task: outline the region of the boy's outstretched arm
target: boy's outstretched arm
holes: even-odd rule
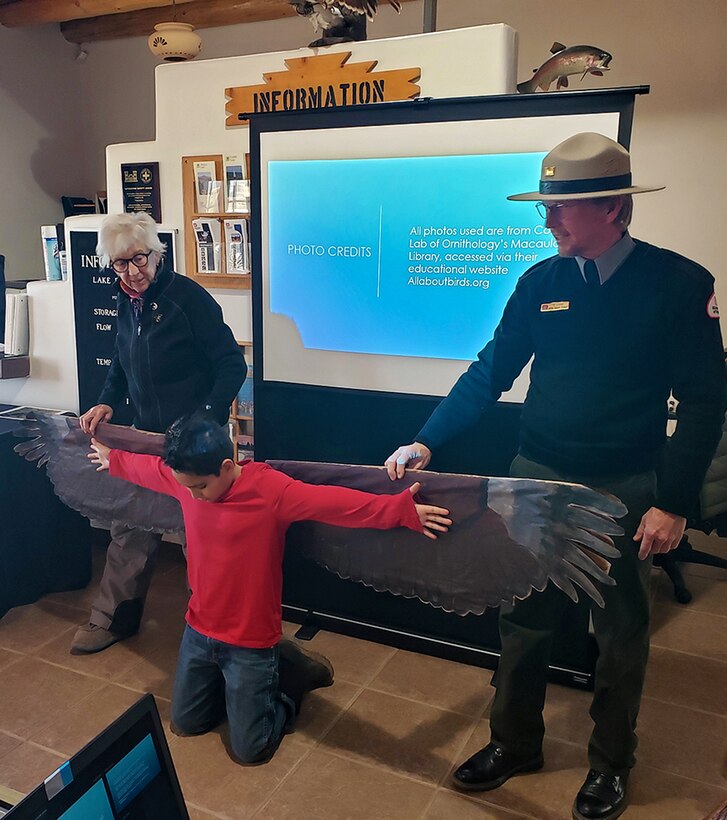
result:
[[[388,529],[404,527],[426,535],[430,538],[436,538],[436,532],[446,532],[451,523],[446,509],[425,504],[417,504],[412,496],[420,487],[419,481],[411,491],[408,487],[399,493],[374,493],[339,485],[308,483],[296,479],[267,465],[260,465],[262,469],[258,479],[259,485],[270,499],[273,508],[280,521],[288,525],[296,521],[310,520],[348,528]]]
[[[447,509],[431,505],[422,504],[415,502],[415,507],[425,535],[433,540],[437,538],[437,532],[447,532],[449,528],[452,524],[452,520],[448,517],[449,513]],[[409,489],[412,496],[415,496],[421,486],[421,482],[415,482]]]
[[[109,471],[112,476],[120,478],[142,487],[174,497],[179,497],[179,484],[172,478],[170,469],[165,466],[160,457],[144,454],[140,454],[109,447],[92,437],[91,442],[91,451],[87,456],[91,463],[97,465],[97,472]]]

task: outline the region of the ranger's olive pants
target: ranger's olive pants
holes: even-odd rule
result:
[[[649,649],[649,581],[651,560],[639,561],[638,555],[639,544],[632,540],[643,514],[655,503],[655,475],[649,472],[607,482],[582,476],[565,476],[518,455],[511,466],[511,475],[539,479],[572,481],[607,491],[621,499],[630,512],[619,521],[626,533],[614,540],[623,557],[613,560],[610,574],[617,581],[616,586],[601,586],[605,608],[592,604],[592,617],[599,653],[595,673],[595,689],[590,712],[594,725],[588,748],[590,767],[608,774],[626,775],[634,764],[637,741],[635,731]],[[507,751],[518,755],[533,756],[540,752],[544,733],[542,713],[545,700],[546,679],[553,634],[558,627],[569,599],[550,582],[542,594],[535,592],[513,607],[501,608],[500,623],[502,652],[497,672],[495,697],[490,716],[492,741]]]

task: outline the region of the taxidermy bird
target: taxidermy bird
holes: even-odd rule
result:
[[[362,41],[367,39],[366,19],[373,21],[378,5],[378,0],[288,0],[299,15],[309,18],[316,32],[323,31],[324,35],[309,44],[310,48],[351,41]],[[388,0],[390,5],[400,14],[401,8],[399,0]]]
[[[609,70],[609,64],[612,59],[612,55],[604,50],[588,45],[579,45],[567,47],[556,41],[551,48],[552,56],[538,68],[533,70],[533,78],[516,86],[519,93],[533,93],[539,88],[545,92],[555,80],[557,90],[568,87],[568,76],[574,74],[580,74],[582,80],[589,73],[598,76],[603,76],[604,72]]]
[[[308,521],[292,525],[288,533],[288,548],[296,548],[338,576],[407,598],[415,597],[428,604],[461,615],[482,613],[487,608],[527,597],[534,590],[542,591],[550,580],[576,601],[576,586],[603,607],[602,595],[594,582],[613,586],[608,560],[620,557],[611,537],[624,533],[614,519],[625,514],[627,508],[616,498],[580,485],[518,478],[492,478],[411,471],[400,481],[391,482],[384,468],[305,462],[269,461],[272,467],[310,484],[331,484],[380,493],[398,493],[416,481],[422,482],[418,500],[448,508],[454,523],[450,531],[435,540],[405,529],[388,530],[346,529]],[[181,510],[176,499],[155,493],[96,470],[88,458],[90,438],[81,431],[77,418],[38,413],[18,434],[33,439],[16,445],[16,452],[46,468],[57,495],[66,504],[90,519],[102,522],[119,521],[136,528],[168,533],[183,530]],[[95,438],[113,448],[161,456],[165,436],[109,424],[100,424]]]

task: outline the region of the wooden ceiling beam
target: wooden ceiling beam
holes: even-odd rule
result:
[[[191,0],[181,5],[177,4],[176,19],[168,7],[152,8],[85,19],[72,20],[61,24],[61,30],[66,40],[73,43],[88,43],[96,41],[146,35],[151,33],[155,24],[172,20],[189,23],[198,29],[264,21],[296,16],[295,10],[287,0]],[[393,12],[384,5],[384,14]],[[413,2],[413,0],[402,0],[402,2]]]
[[[155,7],[173,6],[172,0],[12,0],[0,4],[0,24],[10,27],[17,27],[48,23],[59,23],[70,20],[111,15]],[[178,7],[192,0],[175,0]]]
[[[137,36],[151,33],[156,23],[174,20],[192,24],[196,29],[275,19],[296,15],[295,9],[285,0],[193,0],[176,8],[176,18],[167,7],[158,7],[125,13],[72,21],[61,24],[61,30],[66,40],[76,43],[87,43],[95,41]]]

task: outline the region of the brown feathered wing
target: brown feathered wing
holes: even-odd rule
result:
[[[419,599],[434,606],[463,615],[527,597],[534,590],[543,590],[550,580],[576,601],[576,586],[584,591],[601,607],[604,601],[594,581],[613,586],[608,560],[620,557],[610,537],[624,533],[614,519],[627,513],[624,505],[616,498],[581,485],[519,478],[496,478],[409,471],[402,480],[391,482],[384,468],[300,462],[270,461],[271,466],[310,484],[334,484],[377,493],[395,493],[420,480],[419,501],[447,508],[454,523],[449,532],[434,541],[410,530],[375,530],[345,529],[314,522],[295,524],[288,535],[307,555],[341,577],[361,582],[377,590]]]
[[[26,422],[23,430],[16,433],[33,439],[17,444],[14,450],[30,461],[36,461],[38,467],[45,466],[57,496],[68,506],[95,522],[107,525],[114,521],[149,531],[162,532],[179,532],[183,530],[181,507],[176,499],[147,490],[103,472],[98,472],[88,457],[90,450],[90,437],[82,432],[77,418],[36,412],[34,418]],[[109,424],[103,424],[98,427],[97,437],[109,446],[157,455],[161,454],[164,436]]]
[[[596,583],[611,585],[608,560],[619,557],[611,538],[623,532],[614,519],[625,514],[626,508],[618,499],[580,485],[518,478],[494,478],[409,471],[403,480],[391,482],[383,468],[304,462],[270,461],[272,467],[307,483],[340,485],[377,493],[398,493],[416,481],[423,483],[417,500],[449,509],[455,525],[435,541],[409,530],[347,529],[309,521],[292,526],[288,541],[331,572],[348,579],[460,614],[481,613],[488,607],[527,597],[534,590],[543,590],[550,579],[575,601],[579,587],[599,605],[604,605]],[[105,522],[114,520],[151,531],[170,532],[182,530],[181,510],[177,501],[98,472],[88,458],[89,437],[81,432],[77,418],[38,414],[25,431],[33,440],[15,446],[20,454],[45,466],[56,492],[63,502],[90,518]],[[160,455],[164,436],[108,424],[100,425],[96,437],[111,447]]]

